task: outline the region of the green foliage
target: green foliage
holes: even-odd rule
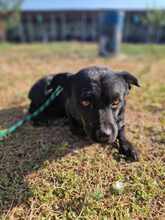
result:
[[[0,0],[0,11],[3,17],[2,17],[5,23],[5,27],[6,31],[8,31],[12,29],[17,27],[20,21],[20,6],[22,2],[22,0]]]
[[[143,24],[147,26],[148,28],[148,41],[151,42],[159,42],[161,31],[161,29],[164,25],[165,27],[165,15],[164,11],[159,10],[156,10],[152,11],[147,11],[146,16],[144,16],[142,20]]]
[[[3,13],[7,12],[12,11],[14,10],[14,11],[19,9],[22,2],[22,0],[0,0],[0,11],[5,12]]]
[[[165,24],[165,15],[164,11],[159,10],[155,10],[153,11],[149,11],[147,12],[145,18],[144,16],[144,21],[142,21],[146,24],[151,25],[155,27],[157,27],[164,26]]]

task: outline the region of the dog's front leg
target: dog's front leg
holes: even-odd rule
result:
[[[121,127],[118,134],[119,146],[119,152],[127,156],[128,158],[129,156],[132,160],[137,161],[139,158],[138,153],[134,146],[127,140],[125,133],[125,128],[123,125],[122,129]]]

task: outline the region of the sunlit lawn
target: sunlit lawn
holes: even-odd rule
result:
[[[28,104],[27,93],[34,81],[45,74],[67,71],[73,73],[84,67],[95,65],[103,65],[116,70],[127,70],[140,78],[141,88],[133,89],[128,98],[128,103],[126,115],[127,133],[129,140],[133,142],[140,151],[141,157],[139,162],[131,163],[125,160],[118,152],[110,146],[103,146],[72,135],[67,124],[67,120],[58,120],[55,127],[44,127],[34,128],[29,123],[25,125],[7,139],[0,144],[0,214],[2,219],[89,219],[93,220],[120,219],[165,219],[165,101],[165,46],[147,45],[123,45],[121,55],[112,59],[105,59],[97,57],[97,46],[93,44],[82,44],[74,42],[70,43],[38,44],[30,45],[0,44],[0,128],[6,128],[25,113]],[[124,185],[124,191],[119,194],[112,191],[112,185],[117,181],[121,181]]]

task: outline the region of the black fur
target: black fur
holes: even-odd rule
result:
[[[127,72],[123,72],[115,73],[108,68],[94,67],[89,67],[81,70],[76,74],[63,73],[56,75],[50,75],[41,79],[34,84],[29,93],[29,97],[31,101],[29,112],[32,113],[48,98],[53,90],[59,85],[63,87],[63,92],[45,109],[46,110],[32,121],[36,124],[44,123],[50,120],[54,120],[55,118],[67,116],[69,119],[71,130],[75,133],[88,135],[93,140],[97,142],[114,143],[117,139],[119,143],[119,151],[125,155],[132,158],[134,160],[138,160],[138,156],[137,152],[130,142],[125,138],[124,121],[124,114],[126,102],[125,97],[129,92],[131,85],[139,86],[138,80],[134,76]],[[117,99],[120,100],[118,107],[113,109],[112,102]],[[85,102],[85,104],[81,105]]]

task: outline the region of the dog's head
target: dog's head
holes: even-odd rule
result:
[[[138,81],[134,76],[127,72],[114,73],[110,70],[105,68],[92,67],[90,68],[81,70],[81,71],[72,77],[72,88],[71,97],[72,109],[74,113],[73,117],[75,117],[81,124],[86,134],[95,141],[100,142],[107,142],[111,143],[114,142],[118,134],[118,124],[121,119],[120,116],[124,110],[125,102],[125,96],[128,95],[130,89],[132,85],[139,86]]]

